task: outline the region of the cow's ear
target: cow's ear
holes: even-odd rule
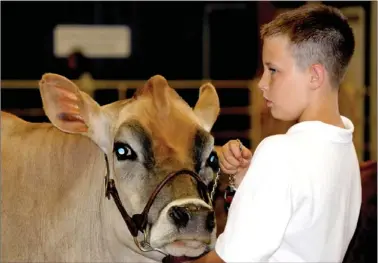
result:
[[[85,135],[91,138],[103,151],[107,152],[111,149],[110,120],[97,102],[94,100],[87,94],[79,90],[79,88],[70,80],[60,75],[49,73],[43,75],[39,83],[40,91],[42,99],[44,110],[47,116],[54,126],[65,132]]]
[[[202,127],[207,131],[210,132],[218,116],[220,111],[220,107],[219,98],[217,93],[213,85],[208,82],[200,87],[200,93],[199,98],[194,108],[195,113],[201,122]]]

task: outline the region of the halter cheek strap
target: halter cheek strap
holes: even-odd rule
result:
[[[151,207],[161,189],[171,180],[177,176],[182,175],[188,175],[192,177],[196,180],[198,190],[202,199],[208,204],[212,207],[213,196],[216,186],[217,181],[219,176],[218,173],[210,196],[206,185],[198,174],[190,170],[184,169],[174,172],[170,174],[161,181],[152,193],[146,205],[143,210],[143,212],[139,214],[134,214],[131,218],[123,206],[118,193],[115,183],[114,179],[110,179],[109,159],[105,153],[106,168],[105,183],[105,195],[110,201],[110,196],[112,196],[114,201],[124,220],[131,234],[134,238],[134,242],[140,250],[145,252],[154,250],[160,252],[166,256],[163,260],[163,262],[169,262],[172,258],[172,256],[167,254],[160,250],[155,248],[151,247],[147,240],[147,235],[146,231],[147,225],[148,214]],[[144,239],[141,243],[137,239],[138,233],[139,231],[144,234]]]

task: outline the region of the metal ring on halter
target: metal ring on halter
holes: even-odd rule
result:
[[[168,256],[168,254],[157,248],[152,247],[148,241],[147,231],[143,231],[144,239],[143,241],[139,242],[137,239],[137,237],[132,237],[134,238],[134,242],[141,251],[146,252],[156,251],[161,253],[166,256]]]

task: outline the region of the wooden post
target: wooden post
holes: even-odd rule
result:
[[[94,92],[96,88],[94,79],[92,77],[90,73],[86,72],[79,77],[78,84],[81,90],[85,92],[93,98],[94,98]]]
[[[371,14],[370,43],[370,49],[371,47],[370,56],[370,87],[369,91],[370,105],[370,149],[370,159],[377,160],[377,98],[377,88],[378,90],[377,83],[377,29],[377,2],[372,0],[371,5]]]
[[[122,100],[126,99],[127,85],[123,83],[120,83],[117,88],[118,92],[118,99],[120,100]]]
[[[343,82],[340,88],[340,96],[339,100],[340,104],[340,113],[345,116],[351,119],[355,127],[353,139],[356,149],[359,161],[362,162],[364,158],[364,151],[365,147],[364,138],[364,124],[365,118],[364,109],[365,93],[366,89],[365,84],[365,19],[365,12],[362,7],[355,6],[351,7],[345,7],[340,9],[348,19],[348,21],[353,31],[355,40],[355,49],[354,54],[351,60]],[[344,98],[345,102],[342,101]]]
[[[249,82],[248,86],[250,97],[250,124],[251,122],[250,134],[251,150],[254,151],[259,143],[261,139],[261,133],[262,129],[261,124],[261,119],[260,110],[262,106],[262,102],[261,98],[262,96],[257,87],[257,83],[258,83],[257,79],[254,79]]]
[[[262,42],[260,39],[260,30],[261,26],[269,22],[274,18],[276,11],[276,9],[273,4],[269,1],[257,1],[256,6],[257,4],[257,24],[258,28],[257,37],[256,35],[258,42],[258,60],[257,75],[261,72],[263,68],[262,61]]]

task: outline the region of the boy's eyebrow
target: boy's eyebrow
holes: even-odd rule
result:
[[[270,62],[265,62],[264,64],[269,67],[275,66]]]

